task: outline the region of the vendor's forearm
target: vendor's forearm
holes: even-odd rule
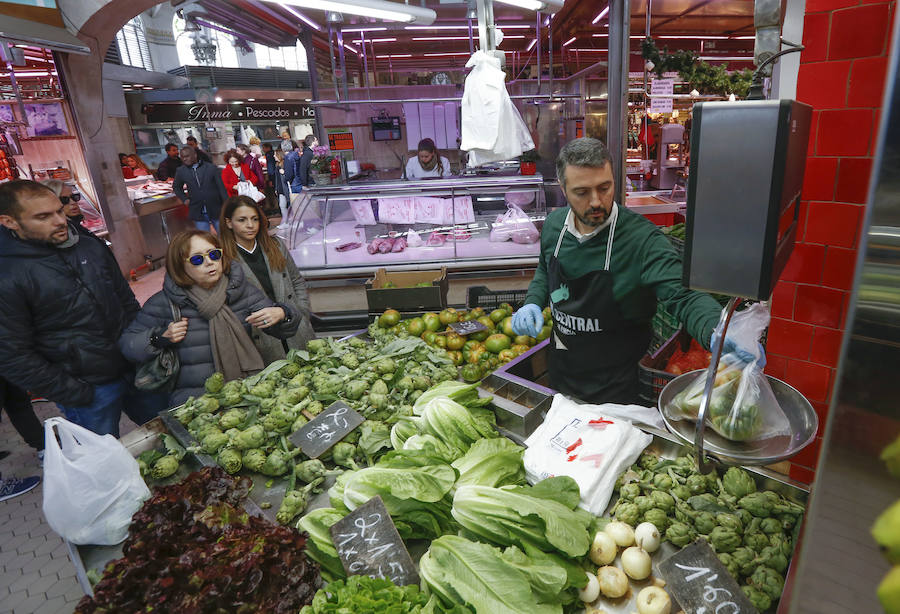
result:
[[[544,308],[548,303],[548,298],[547,277],[545,267],[541,264],[537,268],[533,279],[528,288],[525,303],[532,303]]]

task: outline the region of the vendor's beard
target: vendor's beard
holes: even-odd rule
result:
[[[606,222],[610,214],[606,209],[601,208],[603,215],[600,219],[592,219],[586,215],[583,215],[579,212],[572,210],[577,219],[583,224],[590,227],[597,227]],[[590,213],[593,211],[589,209],[586,213]]]

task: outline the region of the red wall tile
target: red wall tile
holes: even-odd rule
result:
[[[768,347],[766,357],[767,359],[766,366],[764,370],[766,374],[781,380],[786,380],[787,358],[769,353]]]
[[[846,8],[855,6],[859,4],[859,0],[807,0],[805,9],[807,13],[827,12],[834,11],[838,9]]]
[[[887,58],[882,56],[855,60],[852,67],[847,95],[847,107],[878,107],[882,105],[887,63]]]
[[[792,254],[782,274],[781,278],[786,281],[814,284],[818,284],[821,280],[825,256],[825,247],[821,245],[796,244]]]
[[[829,413],[829,404],[824,402],[814,401],[810,401],[813,408],[818,418],[819,423],[817,428],[816,437],[824,437],[825,427]]]
[[[794,311],[796,321],[814,325],[840,329],[846,293],[838,290],[815,286],[799,285],[797,289],[796,305]]]
[[[830,377],[831,371],[828,367],[798,360],[789,360],[787,366],[786,381],[793,386],[811,401],[826,402],[830,388]]]
[[[858,58],[882,55],[884,51],[890,17],[887,3],[875,5],[867,5],[833,12],[831,18],[831,28],[828,55],[829,59],[839,59]]]
[[[808,360],[814,331],[813,326],[787,320],[772,318],[768,331],[766,349],[778,355],[797,359]]]
[[[838,330],[820,327],[817,327],[813,336],[810,357],[811,361],[824,366],[836,366],[838,361],[841,347],[842,331]]]
[[[819,454],[821,449],[822,439],[817,437],[798,453],[790,459],[792,463],[805,467],[816,468],[818,463]]]
[[[832,288],[844,290],[851,290],[856,266],[857,255],[857,251],[852,249],[844,249],[832,246],[828,246],[826,250],[825,263],[823,272],[822,285]]]
[[[813,482],[815,477],[815,473],[812,469],[791,463],[789,471],[789,476],[791,479],[804,484],[811,485]]]
[[[808,8],[805,16],[802,43],[806,48],[801,52],[801,63],[821,61],[827,59],[827,54],[830,26],[830,15],[825,13],[815,14],[809,14]]]
[[[799,71],[797,89],[797,100],[808,104],[817,109],[844,108],[851,65],[851,60],[836,62],[824,62],[801,64]]]
[[[828,158],[808,157],[806,165],[803,186],[801,194],[804,200],[833,200],[838,170],[838,158]],[[815,133],[811,133],[811,142],[815,143]]]
[[[771,316],[786,319],[792,319],[795,299],[796,285],[782,280],[777,283],[773,292],[770,302]]]
[[[867,109],[847,109],[843,110],[821,110],[818,121],[816,151],[817,155],[832,156],[863,156],[868,155],[870,142],[872,138],[872,111]]]
[[[812,202],[809,206],[808,217],[803,241],[847,248],[856,247],[863,207],[857,205],[845,204]]]
[[[835,201],[865,204],[867,201],[872,163],[872,158],[842,158],[839,164],[838,181],[835,196]]]

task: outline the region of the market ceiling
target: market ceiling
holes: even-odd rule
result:
[[[385,60],[401,64],[405,62],[456,64],[470,53],[465,15],[469,4],[465,2],[454,3],[426,0],[421,5],[436,11],[437,19],[432,26],[414,26],[368,19],[344,13],[341,26],[349,62],[353,62],[363,40],[359,30],[364,27],[368,59]],[[659,39],[658,44],[673,49],[688,49],[706,54],[751,57],[753,48],[753,0],[652,0],[651,36]],[[206,11],[208,20],[228,28],[246,40],[271,45],[290,45],[301,29],[313,27],[316,46],[323,50],[327,49],[327,27],[325,11],[281,5],[261,0],[199,0],[199,5]],[[588,58],[605,59],[608,46],[608,12],[605,0],[567,0],[564,6],[553,18],[553,53],[579,54]],[[536,15],[533,11],[494,2],[495,20],[504,31],[506,40],[499,47],[505,51],[519,52],[522,60],[535,51]],[[632,0],[631,5],[632,50],[639,50],[645,27],[645,18],[648,0]],[[542,20],[543,49],[547,48],[547,15]]]

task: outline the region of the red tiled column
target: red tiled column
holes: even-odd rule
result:
[[[807,0],[797,99],[814,107],[803,190],[797,245],[771,300],[773,317],[768,336],[768,373],[793,385],[811,401],[821,419],[817,440],[792,460],[790,474],[795,479],[810,483],[816,467],[842,340],[847,323],[846,318],[878,130],[896,1],[840,0]]]

